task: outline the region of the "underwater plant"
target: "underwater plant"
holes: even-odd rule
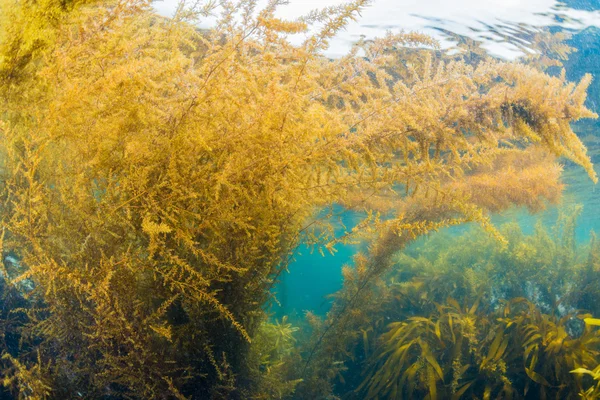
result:
[[[415,316],[404,321],[389,324],[387,332],[380,337],[379,350],[373,354],[371,367],[358,391],[364,390],[367,399],[376,398],[398,399],[403,398],[449,398],[458,399],[466,393],[479,398],[512,398],[514,390],[510,381],[506,374],[513,355],[508,347],[510,336],[506,335],[504,327],[494,323],[493,317],[478,311],[478,302],[464,309],[453,299],[449,298],[446,305],[438,305],[438,310],[434,315],[427,317]]]
[[[417,237],[446,226],[475,221],[496,235],[488,214],[519,204],[535,211],[559,199],[562,188],[559,156],[574,161],[597,180],[586,150],[568,123],[596,115],[584,106],[589,74],[576,84],[523,64],[485,60],[475,65],[447,58],[433,39],[418,33],[400,33],[357,43],[347,55],[333,61],[322,55],[332,37],[354,19],[368,1],[361,0],[312,12],[291,22],[276,18],[275,11],[282,1],[272,0],[261,10],[253,0],[210,2],[181,6],[171,19],[154,15],[147,0],[50,0],[37,2],[0,0],[0,196],[3,257],[11,253],[17,261],[1,278],[28,301],[18,308],[20,349],[2,360],[3,381],[15,397],[28,395],[26,382],[38,377],[41,398],[252,398],[249,359],[254,337],[259,340],[271,289],[301,243],[333,250],[336,243],[363,236],[373,243],[339,300],[307,353],[303,376],[309,376],[317,352],[327,352],[333,362],[344,346],[322,345],[333,335],[341,340],[358,332],[349,328],[369,318],[354,306],[378,301],[367,296],[373,283],[390,267],[395,253]],[[335,205],[367,214],[358,228],[334,238]],[[199,18],[219,14],[217,25],[208,31],[195,28]],[[307,378],[296,386],[296,395],[306,394],[299,388],[323,388]],[[306,34],[303,44],[291,44],[290,35]]]
[[[296,339],[293,335],[300,329],[287,322],[287,316],[273,322],[264,321],[258,328],[248,353],[250,373],[251,378],[256,386],[251,391],[253,399],[285,399],[294,392],[296,386],[301,380],[292,378],[296,372],[293,367],[299,363],[299,355],[295,347]]]
[[[42,400],[50,397],[52,389],[52,387],[48,381],[41,364],[41,358],[38,353],[38,362],[29,368],[20,363],[17,359],[13,358],[10,354],[6,353],[1,357],[6,360],[13,366],[4,373],[4,378],[2,384],[7,387],[18,386],[19,399],[38,400]]]
[[[320,390],[333,392],[349,398],[570,398],[574,399],[585,392],[592,393],[590,382],[572,374],[571,370],[592,371],[599,361],[600,337],[596,330],[583,326],[598,307],[580,289],[600,285],[600,274],[591,268],[599,254],[594,236],[588,245],[575,243],[575,226],[581,207],[564,208],[551,228],[539,223],[531,234],[525,234],[517,223],[509,222],[497,228],[505,239],[505,244],[483,233],[480,228],[473,228],[462,235],[439,233],[418,242],[396,255],[390,270],[373,281],[374,287],[359,308],[350,309],[354,316],[338,344],[338,354],[317,356],[313,365],[320,368],[332,363],[337,375],[322,376]],[[356,270],[348,267],[345,272],[346,281],[356,282]],[[327,323],[320,321],[317,332]],[[297,389],[303,390],[304,381]]]
[[[363,382],[356,390],[365,394],[365,398],[429,398],[495,398],[499,399],[516,398],[574,398],[583,391],[581,380],[569,372],[573,370],[581,371],[597,364],[600,354],[600,335],[597,330],[588,329],[574,333],[569,323],[575,317],[570,315],[557,319],[542,313],[529,300],[516,298],[508,301],[503,309],[495,312],[482,312],[478,310],[479,302],[463,309],[454,299],[449,298],[446,306],[438,305],[438,311],[428,316],[414,316],[403,321],[389,324],[387,332],[381,335],[378,349],[371,357],[369,369]]]
[[[596,364],[600,355],[600,336],[599,331],[587,328],[582,329],[583,322],[580,319],[578,325],[574,315],[566,315],[560,318],[543,314],[531,303],[524,299],[511,299],[504,311],[505,316],[503,320],[509,328],[514,325],[515,335],[522,350],[522,359],[526,374],[536,385],[528,381],[523,391],[525,396],[532,390],[534,397],[543,398],[553,397],[558,398],[573,398],[582,391],[581,380],[577,377],[569,376],[570,371],[576,368],[589,368]],[[577,325],[568,325],[573,320]],[[579,319],[586,318],[582,314]]]

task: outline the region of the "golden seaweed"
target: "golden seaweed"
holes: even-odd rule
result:
[[[25,320],[18,324],[22,350],[4,358],[5,383],[16,396],[27,396],[27,388],[18,382],[39,379],[36,396],[60,398],[249,398],[247,355],[264,328],[264,307],[272,298],[271,289],[301,243],[334,252],[334,244],[364,238],[372,243],[365,255],[359,255],[329,317],[306,350],[303,371],[283,391],[303,386],[316,391],[331,388],[330,381],[344,371],[344,360],[356,354],[346,345],[321,345],[331,334],[342,340],[359,337],[367,344],[377,335],[362,335],[357,327],[371,318],[356,304],[376,302],[367,295],[393,263],[396,252],[419,237],[448,226],[476,221],[499,240],[505,240],[490,222],[490,214],[517,205],[536,211],[559,200],[562,189],[559,156],[581,165],[594,182],[597,178],[586,150],[568,123],[596,115],[584,106],[590,75],[570,84],[564,75],[551,76],[532,66],[485,59],[475,65],[446,56],[433,39],[418,33],[389,34],[377,40],[358,42],[346,56],[332,61],[322,55],[332,37],[358,15],[368,2],[360,0],[310,13],[292,22],[275,18],[278,0],[257,11],[255,1],[221,1],[222,15],[214,30],[197,30],[197,19],[214,11],[216,1],[199,8],[182,6],[172,18],[157,17],[145,0],[15,2],[0,0],[0,194],[3,255],[14,254],[16,263],[3,271],[3,279],[29,301],[19,309]],[[433,337],[414,342],[424,360],[410,365],[412,392],[427,385],[430,398],[439,395],[437,383],[450,378],[432,354]],[[335,238],[333,206],[367,213],[357,229]],[[462,332],[486,343],[471,327],[477,307],[460,322],[454,316],[439,325],[439,336],[451,331],[458,342]],[[319,376],[320,368],[310,366],[318,349],[329,354],[319,365],[338,365]],[[291,341],[291,328],[281,322],[277,347]],[[307,33],[306,42],[296,46],[287,39],[294,33]],[[258,368],[278,369],[268,361]],[[500,363],[493,355],[486,368]],[[423,330],[430,323],[412,321]]]

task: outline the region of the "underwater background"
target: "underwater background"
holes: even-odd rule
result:
[[[600,399],[600,188],[600,0],[298,1],[0,0],[0,399],[282,399],[297,400],[428,399]]]

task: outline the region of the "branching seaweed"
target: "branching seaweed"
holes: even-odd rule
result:
[[[559,199],[561,191],[559,156],[583,166],[593,181],[597,179],[585,148],[570,127],[572,121],[596,116],[584,106],[590,75],[575,84],[523,64],[484,60],[475,65],[445,56],[433,39],[418,33],[400,33],[357,43],[346,56],[332,61],[322,54],[330,39],[356,17],[368,1],[358,0],[287,21],[276,18],[277,0],[258,11],[255,0],[183,5],[172,19],[156,16],[145,0],[0,2],[0,198],[3,254],[16,260],[1,276],[28,301],[18,307],[25,319],[19,324],[20,351],[10,352],[16,372],[7,385],[24,396],[29,393],[19,380],[39,378],[38,392],[49,385],[55,398],[250,398],[248,354],[264,320],[264,305],[272,299],[270,289],[301,242],[325,249],[360,236],[373,241],[367,255],[357,255],[356,270],[315,339],[304,364],[305,375],[316,375],[313,361],[326,352],[334,359],[347,349],[327,341],[356,335],[355,327],[369,318],[358,307],[376,302],[371,290],[394,262],[396,252],[418,237],[446,226],[475,221],[500,238],[488,215],[518,204],[535,211]],[[356,230],[335,238],[332,222],[321,210],[337,205],[369,215]],[[197,30],[197,18],[218,10],[220,16],[214,29]],[[294,46],[288,38],[296,33],[306,33],[306,42]],[[291,388],[314,385],[311,378]]]

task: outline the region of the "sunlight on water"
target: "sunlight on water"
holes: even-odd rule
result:
[[[387,31],[421,31],[439,39],[444,46],[449,47],[453,42],[440,32],[441,29],[482,41],[484,48],[494,55],[508,59],[512,59],[523,54],[521,50],[513,44],[506,42],[520,29],[519,25],[526,27],[539,27],[558,25],[568,29],[580,30],[590,26],[600,26],[600,11],[575,10],[555,0],[512,0],[508,1],[496,0],[466,0],[450,1],[428,0],[375,0],[361,12],[361,16],[357,22],[353,22],[333,40],[327,54],[334,57],[342,55],[362,36],[370,38],[383,36]],[[280,6],[277,15],[283,18],[293,19],[314,9],[346,3],[342,0],[311,0],[307,1],[291,0],[289,4]],[[176,0],[161,0],[154,3],[155,10],[167,17],[173,13],[178,3]],[[209,27],[214,18],[208,18],[200,26]],[[258,3],[265,5],[265,1]]]

